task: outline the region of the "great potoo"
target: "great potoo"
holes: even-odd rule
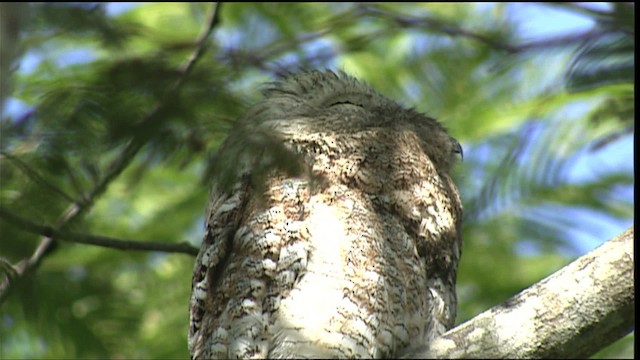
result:
[[[450,172],[463,150],[438,121],[386,98],[353,77],[328,71],[311,71],[289,76],[266,86],[263,101],[249,109],[236,125],[243,130],[232,132],[218,151],[218,160],[233,164],[232,176],[218,176],[213,184],[206,220],[206,232],[194,269],[190,307],[189,351],[193,358],[376,358],[393,357],[415,343],[427,343],[453,326],[456,313],[456,272],[461,253],[461,201]],[[272,144],[278,144],[294,154],[302,170],[293,175],[262,151],[256,134],[269,134]]]

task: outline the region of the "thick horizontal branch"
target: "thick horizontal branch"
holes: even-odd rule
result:
[[[174,253],[182,253],[197,256],[199,249],[186,242],[174,243],[151,241],[141,241],[121,239],[103,236],[86,234],[79,234],[70,232],[60,231],[50,226],[38,225],[12,213],[4,207],[0,207],[0,217],[10,223],[26,231],[41,235],[61,241],[86,244],[99,246],[122,250],[154,251]]]
[[[502,304],[486,311],[451,330],[432,342],[426,350],[409,354],[410,357],[442,358],[586,358],[632,331],[635,324],[634,264],[633,243],[634,231],[632,227],[588,254],[581,257],[554,274],[516,295]]]

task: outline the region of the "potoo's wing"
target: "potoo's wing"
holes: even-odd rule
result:
[[[247,186],[240,184],[232,192],[228,193],[217,191],[215,185],[211,194],[205,221],[205,233],[202,245],[195,264],[192,282],[192,292],[190,302],[190,323],[188,343],[190,352],[194,358],[210,357],[210,349],[205,349],[206,342],[210,336],[212,327],[208,320],[203,323],[203,318],[206,312],[209,319],[219,313],[222,309],[216,308],[212,298],[209,294],[209,289],[215,286],[224,268],[225,263],[232,250],[232,242],[244,212],[247,196]]]

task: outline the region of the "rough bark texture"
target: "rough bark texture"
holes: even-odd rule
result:
[[[407,355],[407,357],[438,358],[585,358],[634,330],[635,318],[634,268],[633,241],[634,227],[624,232],[545,279],[516,295],[500,305],[490,309],[449,331],[431,343],[428,349]]]

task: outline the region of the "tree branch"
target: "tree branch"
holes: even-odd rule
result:
[[[56,230],[49,236],[44,236],[30,258],[24,259],[14,267],[19,278],[29,271],[36,269],[46,254],[53,250],[56,244],[51,236],[62,233],[67,226],[79,218],[91,208],[94,203],[106,190],[109,184],[126,169],[137,153],[148,141],[152,137],[154,125],[169,102],[176,98],[176,94],[198,60],[205,51],[206,40],[210,35],[219,22],[220,3],[214,3],[210,12],[205,28],[196,41],[196,48],[180,68],[180,76],[159,101],[137,126],[139,131],[135,131],[136,135],[127,145],[117,158],[109,165],[106,173],[100,182],[81,200],[76,201],[69,206],[52,229]],[[10,288],[10,281],[8,277],[0,282],[0,305],[6,297]]]
[[[632,227],[593,251],[579,258],[559,271],[509,299],[502,304],[490,309],[449,331],[420,351],[408,353],[409,357],[444,358],[586,358],[632,331],[635,323],[634,261],[633,248],[634,227]]]
[[[4,158],[9,160],[29,178],[35,182],[47,188],[53,192],[53,193],[57,194],[69,202],[73,202],[74,200],[72,196],[66,193],[61,189],[51,183],[41,176],[36,170],[32,169],[29,165],[22,161],[18,158],[4,151],[0,150],[0,161]]]
[[[8,209],[0,206],[0,217],[19,228],[26,231],[53,238],[61,241],[86,244],[124,250],[158,251],[162,252],[190,254],[194,256],[198,254],[199,249],[186,242],[177,243],[129,240],[89,234],[80,234],[68,232],[62,232],[50,226],[41,225],[31,222],[24,218],[11,213]]]
[[[563,47],[584,42],[616,31],[609,29],[594,29],[579,33],[566,35],[558,37],[548,38],[517,44],[512,44],[495,39],[489,35],[469,30],[452,23],[447,23],[439,19],[427,16],[416,17],[379,9],[365,5],[362,6],[365,13],[386,20],[391,20],[400,26],[408,28],[414,28],[423,27],[452,36],[462,36],[484,44],[489,47],[512,54],[520,53],[532,50],[536,50]]]
[[[331,31],[341,28],[343,24],[350,24],[364,17],[375,17],[386,21],[390,21],[403,28],[418,29],[422,28],[447,35],[464,37],[483,44],[491,48],[513,55],[530,51],[556,48],[577,45],[621,30],[601,28],[596,28],[583,32],[568,34],[558,37],[546,38],[520,43],[511,43],[500,40],[489,34],[468,29],[453,22],[446,22],[433,16],[413,16],[380,9],[373,5],[364,3],[358,5],[353,9],[327,21],[328,27]],[[326,29],[298,36],[290,41],[282,44],[282,40],[277,40],[260,48],[248,52],[241,49],[228,49],[223,52],[220,58],[233,66],[248,64],[267,72],[278,75],[287,74],[291,66],[273,66],[268,63],[274,58],[314,40],[326,35],[330,31]],[[372,36],[376,40],[379,36]]]

